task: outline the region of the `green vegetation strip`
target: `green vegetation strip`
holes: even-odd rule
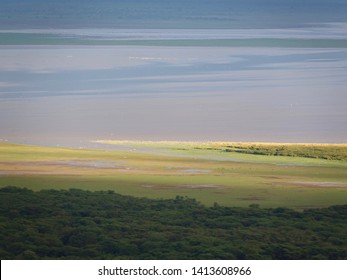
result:
[[[235,152],[240,153],[260,155],[279,156],[299,157],[310,158],[316,158],[330,160],[336,160],[347,161],[347,145],[343,144],[277,144],[255,143],[242,144],[242,143],[236,144],[238,143],[232,144],[225,144],[225,152]]]
[[[47,190],[36,192],[30,190],[13,187],[0,188],[0,259],[333,259],[347,259],[347,205],[298,212],[284,208],[263,209],[253,205],[247,208],[239,208],[223,207],[216,204],[212,207],[206,207],[195,200],[178,196],[174,199],[164,200],[154,200],[120,195],[111,191],[93,192],[74,189],[66,190]]]
[[[261,143],[256,142],[252,143],[242,142],[186,142],[164,141],[154,142],[156,141],[130,141],[108,140],[97,140],[96,143],[141,148],[148,148],[170,152],[173,154],[210,156],[213,159],[226,159],[245,162],[259,162],[279,164],[318,165],[334,165],[347,166],[347,144],[323,144],[311,143],[307,144],[293,143]]]

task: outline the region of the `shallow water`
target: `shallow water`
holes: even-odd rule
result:
[[[340,0],[276,0],[224,0],[179,0],[175,1],[163,0],[94,1],[88,0],[34,1],[2,0],[0,7],[0,139],[23,143],[79,147],[107,147],[89,141],[99,139],[221,141],[320,142],[346,142],[347,138],[347,16],[347,2]]]
[[[181,47],[100,46],[1,46],[0,51],[0,137],[10,141],[54,145],[85,146],[87,141],[99,139],[172,140],[196,140],[314,142],[345,142],[347,138],[347,93],[347,49],[261,48]]]

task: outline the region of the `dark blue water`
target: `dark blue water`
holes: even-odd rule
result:
[[[103,0],[97,1],[93,0],[0,0],[0,29],[31,28],[274,28],[300,27],[309,24],[317,24],[331,22],[345,22],[347,15],[347,2],[343,0],[219,0]]]

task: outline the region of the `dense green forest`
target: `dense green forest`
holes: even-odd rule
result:
[[[300,212],[284,208],[262,209],[255,205],[245,208],[237,208],[223,207],[216,204],[212,207],[207,207],[192,199],[180,197],[168,200],[157,200],[119,195],[111,191],[88,192],[76,189],[64,190],[46,190],[35,192],[25,188],[5,187],[0,189],[0,259],[347,259],[347,205],[330,207],[323,209],[313,209]]]

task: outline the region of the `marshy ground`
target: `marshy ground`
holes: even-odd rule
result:
[[[262,207],[288,207],[297,209],[314,208],[347,204],[347,145],[295,144],[235,143],[210,142],[206,143],[188,142],[97,141],[103,144],[110,144],[110,150],[96,150],[43,147],[5,143],[0,144],[0,187],[11,185],[30,188],[34,190],[78,188],[88,190],[112,190],[120,194],[152,198],[173,198],[179,195],[194,198],[206,205],[245,206],[256,203]]]

